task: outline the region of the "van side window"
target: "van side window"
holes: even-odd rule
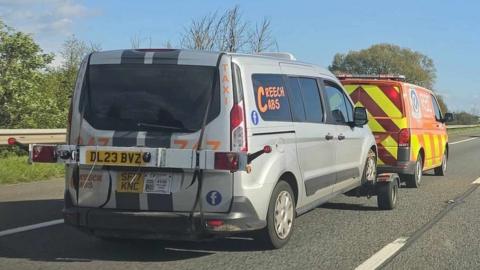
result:
[[[298,122],[302,122],[306,121],[305,111],[300,85],[298,78],[294,77],[288,77],[288,97],[290,102],[292,113],[293,121]]]
[[[323,122],[323,110],[320,97],[319,89],[317,83],[316,79],[306,78],[298,78],[301,86],[304,106],[305,106],[306,120],[308,122],[315,122],[319,123]]]
[[[291,116],[288,99],[286,95],[286,91],[283,79],[283,75],[275,74],[253,74],[252,78],[254,94],[256,105],[262,119],[266,121],[291,121]]]
[[[437,101],[435,97],[435,96],[432,95],[431,97],[433,105],[433,107],[435,114],[436,121],[441,121],[443,117],[442,118],[442,113],[439,106]]]
[[[351,104],[348,100],[343,91],[340,87],[335,84],[331,82],[325,81],[325,93],[326,97],[334,123],[340,124],[344,124],[353,121],[353,109]]]

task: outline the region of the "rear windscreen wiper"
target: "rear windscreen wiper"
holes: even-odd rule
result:
[[[194,132],[195,130],[182,127],[178,127],[161,125],[146,123],[141,122],[136,124],[139,127],[145,127],[162,129],[167,130],[173,130],[183,132]]]

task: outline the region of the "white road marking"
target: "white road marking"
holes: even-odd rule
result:
[[[472,182],[472,184],[479,184],[480,186],[480,176],[479,178]]]
[[[452,145],[465,142],[477,139],[477,137],[475,137],[473,138],[465,139],[463,140],[450,143],[448,144]]]
[[[384,247],[364,262],[354,269],[359,270],[370,270],[375,269],[378,267],[389,258],[395,254],[399,249],[405,245],[408,239],[408,237],[401,237],[390,243]]]
[[[55,225],[64,223],[64,220],[62,219],[56,219],[58,220],[54,220],[46,222],[36,224],[20,227],[15,228],[2,231],[0,231],[0,237],[22,232],[41,228]]]

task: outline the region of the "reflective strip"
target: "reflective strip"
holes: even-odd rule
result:
[[[440,164],[441,162],[441,157],[442,151],[441,153],[440,138],[439,140],[440,135],[435,134],[434,133],[433,138],[435,149],[435,154],[436,158],[435,160],[435,164]]]
[[[390,154],[390,155],[396,159],[398,159],[398,145],[396,141],[390,136],[387,137],[387,138],[382,141],[382,143],[383,145],[388,145],[388,147],[386,146],[385,148]]]
[[[376,103],[380,105],[384,112],[390,117],[394,118],[402,117],[402,113],[401,112],[397,106],[390,98],[386,96],[382,89],[375,85],[363,85],[361,86],[364,90],[363,94],[368,94]]]
[[[430,167],[432,163],[431,161],[432,157],[432,148],[429,134],[424,134],[422,135],[424,143],[425,161],[424,167]]]
[[[371,114],[367,111],[368,112],[369,126],[373,133],[374,132],[384,132],[386,131],[378,121],[374,118],[373,118]]]

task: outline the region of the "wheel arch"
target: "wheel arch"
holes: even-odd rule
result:
[[[295,176],[292,172],[288,171],[286,172],[284,172],[279,178],[277,182],[277,183],[282,180],[288,183],[292,189],[294,193],[295,201],[295,205],[298,205],[299,195],[299,189],[298,182]]]

